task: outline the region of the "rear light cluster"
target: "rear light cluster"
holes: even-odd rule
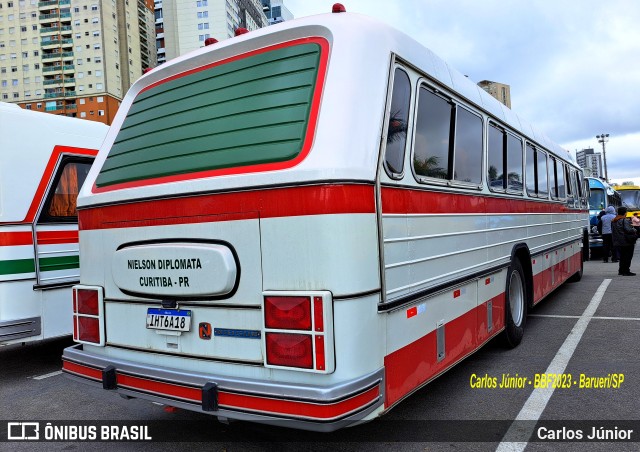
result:
[[[104,344],[104,317],[102,288],[98,287],[80,286],[74,286],[72,291],[73,295],[73,339],[77,342],[103,346]]]
[[[332,306],[330,292],[309,292],[302,294],[298,293],[270,292],[264,294],[263,304],[264,326],[265,366],[270,367],[283,367],[322,373],[332,373],[335,367],[333,341]]]

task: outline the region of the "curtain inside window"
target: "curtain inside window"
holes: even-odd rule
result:
[[[79,190],[77,163],[71,163],[66,165],[57,186],[52,199],[49,210],[49,215],[55,217],[65,217],[76,216],[76,202]]]

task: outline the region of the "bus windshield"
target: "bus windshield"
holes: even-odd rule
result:
[[[623,203],[628,209],[632,210],[636,210],[640,209],[640,190],[620,190],[619,192]]]
[[[589,203],[589,208],[592,210],[604,210],[605,206],[605,195],[604,190],[596,188],[591,188],[590,192]]]

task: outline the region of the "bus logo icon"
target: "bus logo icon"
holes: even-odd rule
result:
[[[206,340],[210,340],[212,335],[211,333],[212,331],[211,324],[206,322],[201,322],[199,325],[199,337],[202,339]]]
[[[39,440],[39,422],[9,422],[7,426],[8,434],[7,440]]]

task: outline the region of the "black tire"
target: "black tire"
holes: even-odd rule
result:
[[[584,268],[584,263],[585,259],[581,257],[580,265],[580,269],[575,273],[568,279],[568,282],[578,282],[582,279]],[[585,253],[585,252],[583,247],[582,252],[583,257]]]
[[[589,251],[590,251],[589,236],[588,231],[584,230],[583,233],[582,247],[583,251],[582,257],[584,262],[585,261],[589,260],[590,256]],[[593,259],[593,256],[591,256],[591,259]]]
[[[510,348],[515,348],[521,341],[523,337],[527,314],[527,286],[523,269],[519,260],[515,259],[511,264],[508,270],[505,292],[505,329],[503,333],[503,340],[506,346]]]

